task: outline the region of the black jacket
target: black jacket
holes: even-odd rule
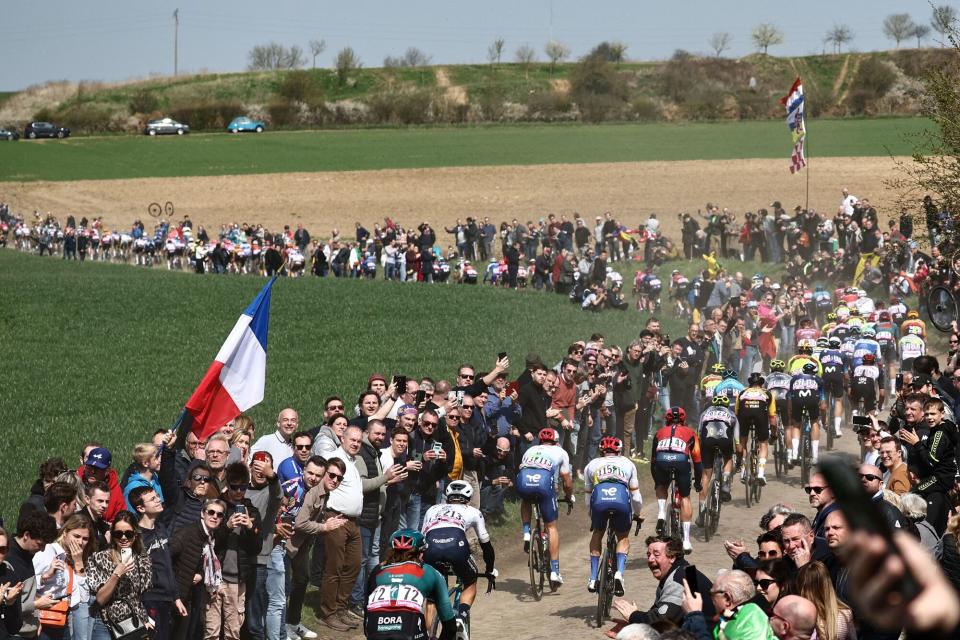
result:
[[[522,413],[516,425],[521,434],[532,433],[535,437],[540,430],[547,426],[546,414],[547,406],[547,399],[541,387],[531,383],[520,387],[517,403],[520,405]]]
[[[358,520],[359,525],[370,528],[376,528],[380,514],[382,493],[381,488],[378,487],[372,490],[363,492],[363,499],[362,510]],[[379,457],[380,451],[365,438],[361,442],[359,455],[365,466],[366,473],[361,474],[362,478],[369,479],[378,477],[383,471]]]
[[[0,600],[0,640],[4,640],[17,635],[20,629],[22,622],[20,603],[20,599],[18,597],[13,604],[8,605],[4,602]],[[18,580],[14,579],[14,568],[9,562],[2,562],[0,565],[0,584],[8,583],[15,584]]]
[[[437,481],[449,474],[453,467],[454,457],[453,444],[449,433],[438,438],[425,438],[420,430],[416,430],[410,436],[408,450],[409,459],[420,460],[424,463],[421,472],[409,472],[407,483],[410,494],[416,494],[432,500],[435,495]],[[434,442],[440,442],[442,447],[446,454],[446,460],[428,460],[422,455],[433,447]]]

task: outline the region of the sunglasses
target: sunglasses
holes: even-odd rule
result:
[[[342,405],[336,405],[328,406],[327,409],[329,411],[343,411],[345,407],[341,404]]]
[[[211,483],[211,477],[207,475],[196,474],[191,476],[192,480],[199,483]]]
[[[474,405],[461,405],[461,410],[465,410],[464,409],[473,411],[472,410],[474,409]]]
[[[882,479],[882,477],[872,474],[858,474],[861,479],[869,481],[878,481]]]
[[[118,539],[122,539],[131,540],[135,538],[137,534],[134,530],[131,529],[127,530],[115,530],[111,532],[112,537]]]
[[[434,428],[438,426],[438,422],[434,422],[422,421],[421,426]]]
[[[804,491],[809,495],[812,493],[819,495],[828,487],[822,486],[805,486]]]
[[[571,353],[576,354],[581,354],[585,351],[582,349],[576,349]]]
[[[0,546],[0,554],[5,554],[8,552],[9,548],[7,545],[2,545],[4,546]]]
[[[454,421],[460,421],[460,416],[448,415],[446,417],[447,420]]]
[[[224,516],[224,512],[218,510],[212,509],[207,509],[204,513],[211,517],[221,518]]]
[[[504,449],[497,447],[496,448],[496,452],[499,453],[504,454],[509,453],[509,449]]]
[[[474,374],[459,374],[459,377],[466,379],[474,379]]]
[[[311,449],[311,444],[306,444],[308,445],[295,445],[296,450],[302,450],[306,451]]]
[[[249,488],[249,484],[229,484],[229,490],[234,491],[245,491]]]
[[[344,476],[343,474],[338,474],[331,472],[327,472],[327,476],[332,480],[337,482],[341,482],[343,480]]]
[[[769,589],[771,585],[776,584],[776,580],[772,579],[759,579],[754,581],[754,585],[759,588],[765,591]]]

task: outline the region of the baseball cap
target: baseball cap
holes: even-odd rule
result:
[[[911,386],[915,388],[919,388],[926,385],[932,385],[933,383],[932,379],[929,375],[920,373],[922,374],[914,374],[911,382]]]
[[[399,407],[397,414],[400,415],[409,415],[407,414],[417,415],[418,412],[416,407],[408,404],[404,404]]]
[[[374,380],[379,380],[385,383],[386,383],[386,379],[383,375],[378,373],[373,373],[368,379],[368,387]]]
[[[757,308],[759,303],[755,300],[752,300],[748,301],[747,306],[749,308]]]
[[[84,465],[95,467],[101,469],[108,469],[111,465],[112,459],[112,455],[109,450],[103,447],[97,447],[90,451]]]

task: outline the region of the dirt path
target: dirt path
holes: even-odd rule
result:
[[[850,55],[845,56],[843,64],[839,73],[834,82],[832,89],[832,95],[835,100],[840,89],[845,81],[848,70],[850,58]]]

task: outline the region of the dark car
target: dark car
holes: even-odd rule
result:
[[[173,134],[182,135],[190,132],[190,126],[180,123],[170,118],[164,118],[162,119],[149,121],[144,130],[144,134],[153,136],[158,135],[166,135]]]
[[[52,123],[46,122],[32,122],[25,126],[24,137],[32,139],[39,138],[65,138],[70,136],[70,129],[65,127],[60,127]]]
[[[14,131],[6,129],[7,128],[0,127],[0,140],[18,140],[20,137],[18,133]]]

